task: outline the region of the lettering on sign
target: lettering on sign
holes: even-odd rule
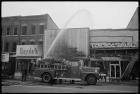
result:
[[[16,56],[42,56],[42,47],[38,45],[17,45]]]
[[[38,52],[37,48],[30,48],[26,50],[27,49],[20,48],[20,54],[26,54],[24,55],[31,54],[38,54]]]
[[[113,43],[109,42],[111,43],[92,43],[90,44],[92,48],[106,48],[111,47],[109,48],[116,47],[136,47],[136,44],[129,42],[111,42]]]
[[[9,53],[4,53],[6,54],[2,54],[2,60],[1,58],[2,62],[9,62]]]

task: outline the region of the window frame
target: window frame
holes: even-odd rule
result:
[[[13,35],[17,35],[18,35],[18,28],[19,27],[15,26],[13,31]],[[16,34],[15,33],[15,28],[16,30]]]
[[[22,25],[21,28],[21,35],[27,35],[28,30],[28,26],[26,25]],[[25,26],[26,28],[24,32],[24,30]],[[26,33],[25,34],[25,32],[26,32]]]
[[[36,34],[36,26],[37,25],[33,24],[31,26],[31,33],[32,35]],[[33,32],[34,30],[34,34]]]
[[[6,29],[6,35],[9,35],[11,34],[9,25]],[[9,30],[9,34],[8,33]]]
[[[16,50],[17,42],[13,42],[12,45],[12,52],[16,52]],[[14,44],[15,44],[15,45],[14,46]]]
[[[7,43],[6,41],[5,45],[4,49],[5,47],[4,51],[6,52],[10,51],[9,50],[10,43],[8,41]]]
[[[39,24],[39,34],[44,34],[45,25],[44,24]],[[43,26],[43,29],[42,29],[42,26]],[[43,30],[43,31],[42,30]]]

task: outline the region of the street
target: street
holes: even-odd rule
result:
[[[34,83],[28,82],[22,82],[19,84],[15,84],[7,86],[2,86],[2,93],[34,93],[32,92],[37,93],[35,92],[42,93],[138,93],[138,86],[136,85],[131,85],[115,84],[103,84],[99,83],[96,85],[88,85],[72,84],[57,84],[51,85],[44,83],[38,82]]]

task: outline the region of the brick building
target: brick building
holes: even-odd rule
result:
[[[16,55],[16,51],[17,45],[41,45],[39,46],[43,47],[43,44],[44,32],[47,32],[47,30],[54,30],[54,31],[58,29],[58,27],[51,18],[48,14],[43,14],[45,15],[40,15],[26,16],[22,16],[4,17],[2,19],[2,38],[1,42],[2,46],[2,54],[9,54],[9,61],[5,63],[6,62],[3,62],[4,66],[4,68],[7,68],[8,70],[7,72],[11,74],[13,74],[14,73],[18,63],[17,64]],[[55,36],[57,33],[56,31],[56,33]]]

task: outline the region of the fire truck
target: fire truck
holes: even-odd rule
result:
[[[92,67],[88,66],[88,64],[87,60],[76,60],[78,61],[62,62],[58,62],[60,63],[56,62],[55,63],[44,61],[46,62],[37,64],[35,68],[34,67],[33,75],[34,77],[38,77],[42,78],[42,81],[48,83],[52,83],[56,81],[57,80],[66,80],[75,81],[77,80],[86,82],[86,84],[95,85],[99,79],[99,69],[100,71],[99,67]]]

